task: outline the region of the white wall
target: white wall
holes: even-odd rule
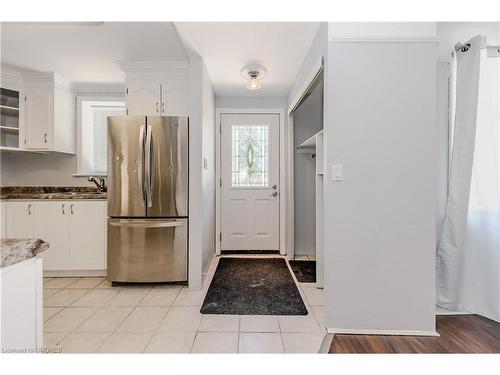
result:
[[[411,38],[405,33],[400,37],[388,34],[384,26],[378,34],[370,27],[342,38],[359,40],[336,40],[331,31],[326,70],[327,81],[325,89],[325,133],[326,157],[324,201],[325,296],[327,326],[334,331],[366,333],[375,332],[432,334],[435,330],[435,199],[436,43],[422,40],[432,39],[429,25],[422,24],[421,36],[417,28],[412,29]],[[344,168],[344,182],[333,182],[331,172],[333,164],[342,164]],[[376,40],[382,34],[384,40]]]
[[[258,97],[254,98],[242,97],[216,97],[216,108],[241,108],[250,109],[281,108],[285,108],[287,104],[287,99],[284,97]]]
[[[76,155],[53,153],[42,154],[19,152],[20,153],[4,154],[1,155],[1,186],[96,186],[92,183],[87,181],[87,177],[74,177],[71,175],[77,172],[77,164]]]
[[[316,202],[315,198],[316,170],[316,162],[311,153],[302,153],[294,152],[294,207],[296,214],[294,217],[294,256],[316,256]],[[303,142],[318,132],[323,128],[323,85],[319,84],[314,90],[308,98],[294,111],[293,118],[294,149]]]
[[[369,40],[417,40],[436,39],[436,22],[329,22],[328,27],[328,41],[343,39],[352,40],[358,40],[362,39]]]
[[[210,79],[205,65],[203,65],[202,110],[202,148],[203,157],[207,162],[203,166],[202,180],[203,210],[202,267],[203,273],[207,272],[214,255],[215,249],[215,130],[215,97]]]
[[[322,22],[319,27],[317,32],[311,44],[311,46],[301,66],[288,95],[288,105],[290,106],[295,98],[303,93],[300,91],[306,88],[304,86],[308,84],[307,80],[310,78],[309,76],[313,68],[322,57],[326,59],[328,36],[328,30],[329,26],[326,22]]]
[[[215,197],[215,171],[214,167],[215,153],[215,104],[214,95],[205,65],[201,57],[195,53],[190,53],[191,70],[190,75],[190,123],[189,130],[190,148],[189,194],[190,198],[189,207],[189,288],[198,289],[202,287],[203,274],[206,270],[214,253],[214,235],[215,207],[214,203]],[[203,157],[207,158],[207,170],[203,169]]]
[[[203,97],[202,87],[203,85],[203,60],[197,55],[192,55],[190,58],[191,65],[190,70],[190,101],[189,136],[189,266],[188,273],[189,287],[195,289],[201,288],[202,284],[202,275],[203,261],[202,256],[203,240],[202,236],[203,220],[203,212],[202,199],[203,195],[202,170],[203,146],[202,137]]]

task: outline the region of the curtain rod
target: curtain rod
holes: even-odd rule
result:
[[[481,37],[481,45],[480,49],[486,49],[490,48],[497,49],[500,54],[500,46],[492,45],[491,46],[487,45],[487,37],[483,35]],[[454,50],[464,52],[468,51],[471,45],[470,43],[463,43],[459,42],[454,46]]]
[[[497,57],[496,53],[498,53],[500,57],[500,45],[498,45],[490,46],[482,43],[481,47],[480,48],[481,50],[486,49],[488,50],[488,57]],[[454,47],[454,51],[456,52],[460,51],[462,52],[466,52],[470,49],[471,45],[470,43],[463,44],[459,42]],[[495,52],[490,52],[492,50]],[[493,53],[495,53],[496,54],[494,56]]]

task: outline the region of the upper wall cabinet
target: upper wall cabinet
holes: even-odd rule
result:
[[[68,82],[53,73],[42,73],[26,75],[25,82],[25,148],[31,150],[43,150],[74,154],[75,150],[75,96]]]
[[[10,72],[3,68],[0,77],[0,148],[8,150],[18,150],[24,144],[24,92],[22,76],[13,72]]]
[[[28,71],[11,67],[2,67],[0,77],[0,150],[15,151],[52,151],[73,154],[75,153],[75,130],[76,126],[75,117],[76,104],[75,95],[69,82],[54,73]]]
[[[133,115],[161,115],[162,98],[161,97],[161,84],[144,82],[129,82],[126,89],[126,98],[128,114]]]
[[[189,116],[189,88],[188,90],[189,81],[184,82],[176,81],[171,82],[166,82],[162,84],[162,104],[163,102],[162,114],[166,116]]]
[[[126,85],[127,107],[129,115],[185,116],[189,116],[189,64],[185,63],[159,62],[120,62],[120,65],[126,74]]]
[[[51,147],[53,135],[49,128],[50,128],[49,124],[51,120],[52,97],[50,89],[46,88],[29,87],[26,91],[25,102],[25,147],[28,149],[32,148],[37,149],[48,149]]]

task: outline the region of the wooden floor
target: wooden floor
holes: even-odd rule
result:
[[[336,334],[330,347],[329,353],[500,353],[500,324],[486,318],[476,315],[445,315],[437,317],[437,330],[441,337],[401,336],[369,335],[356,335]]]

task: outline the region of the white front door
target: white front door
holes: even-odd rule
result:
[[[221,121],[221,232],[221,250],[279,250],[279,118],[279,114],[221,114]]]

